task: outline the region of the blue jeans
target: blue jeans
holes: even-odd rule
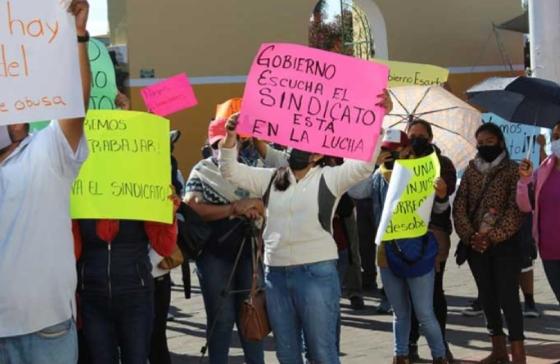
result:
[[[303,364],[302,351],[303,351],[301,334],[303,330],[307,353],[312,362],[324,364],[339,364],[337,345],[337,326],[340,310],[339,302],[341,293],[336,261],[326,261],[312,264],[287,267],[266,267],[265,276],[267,307],[270,323],[275,337],[277,358],[281,364]]]
[[[77,363],[78,357],[78,353],[76,329],[74,321],[71,319],[61,323],[44,329],[38,332],[26,335],[14,337],[0,338],[0,363],[11,364],[27,363],[40,364],[73,364]]]
[[[106,296],[92,295],[81,295],[80,299],[83,322],[83,333],[89,353],[90,363],[95,364],[110,364],[119,362],[117,357],[120,349],[121,360],[122,364],[146,364],[149,355],[154,317],[153,309],[153,290],[146,289],[140,291],[117,295],[110,298]]]
[[[435,271],[433,270],[429,273],[420,277],[404,279],[395,276],[389,268],[380,268],[381,276],[385,292],[392,307],[394,312],[393,326],[394,344],[394,354],[397,356],[404,356],[408,355],[409,349],[409,340],[411,328],[411,313],[412,305],[422,331],[427,339],[433,358],[442,358],[446,356],[446,351],[441,330],[433,309],[434,279]]]
[[[233,261],[217,257],[210,253],[206,252],[197,260],[197,270],[202,292],[207,316],[207,336],[215,321],[214,331],[208,338],[209,348],[208,352],[210,364],[227,364],[234,324],[239,324],[239,315],[241,304],[247,297],[248,293],[239,293],[227,295],[223,294],[234,265]],[[249,290],[252,282],[252,262],[250,256],[243,256],[238,265],[230,289],[231,291]],[[238,334],[244,351],[245,361],[249,364],[264,364],[264,351],[262,342],[247,342]]]

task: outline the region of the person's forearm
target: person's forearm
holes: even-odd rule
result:
[[[213,221],[225,219],[230,217],[234,215],[235,208],[234,204],[220,205],[215,205],[197,202],[193,199],[192,199],[186,203],[205,221]]]
[[[548,159],[548,156],[546,152],[544,147],[541,147],[540,150],[540,159],[539,161],[541,165],[547,157]]]
[[[79,60],[83,94],[85,111],[87,111],[89,103],[91,87],[91,72],[88,51],[88,42],[84,43],[79,43],[78,47],[79,53]],[[81,34],[78,31],[78,36],[84,36],[85,34]]]

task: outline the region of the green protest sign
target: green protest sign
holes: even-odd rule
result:
[[[397,160],[393,170],[376,239],[377,245],[382,241],[419,237],[427,233],[435,195],[434,181],[440,176],[440,165],[436,152],[429,156],[417,159]]]
[[[88,50],[92,75],[92,85],[89,106],[89,110],[112,110],[116,109],[114,100],[117,94],[116,78],[114,66],[108,51],[104,44],[99,40],[92,38],[89,43]]]
[[[171,223],[173,219],[172,203],[168,198],[171,194],[171,172],[169,130],[169,120],[147,113],[115,110],[94,110],[88,112],[84,127],[90,152],[89,156],[74,183],[71,196],[71,214],[73,219],[122,219]]]

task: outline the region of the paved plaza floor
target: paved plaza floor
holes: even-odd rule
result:
[[[345,364],[378,363],[391,363],[392,351],[392,316],[377,314],[375,309],[379,302],[379,296],[375,293],[367,293],[366,298],[366,310],[354,311],[350,309],[348,300],[342,299],[342,353],[341,362]],[[453,352],[460,363],[473,363],[484,356],[490,348],[489,339],[486,334],[484,317],[470,318],[461,316],[461,310],[476,295],[476,289],[468,266],[458,267],[450,260],[446,273],[444,285],[449,304],[449,314],[447,335]],[[180,285],[181,279],[180,271],[173,273],[173,280],[178,285],[173,288],[172,311],[176,319],[168,324],[168,340],[174,364],[199,363],[200,349],[204,344],[206,320],[202,299],[195,274],[193,274],[193,297],[189,300],[185,299]],[[554,363],[560,360],[560,309],[547,282],[540,261],[535,269],[535,298],[543,314],[542,318],[525,320],[529,364]],[[244,363],[238,340],[235,336],[230,354],[230,363]],[[266,363],[278,363],[274,353],[274,343],[272,337],[268,337],[265,344],[266,350]],[[426,341],[422,337],[419,342],[421,358],[430,358]],[[194,271],[194,263],[190,267]],[[432,360],[425,360],[426,364]]]

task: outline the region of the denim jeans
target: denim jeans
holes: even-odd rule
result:
[[[81,295],[81,304],[83,324],[83,331],[86,343],[89,349],[90,359],[91,364],[105,364],[118,363],[117,357],[120,348],[120,357],[122,364],[145,364],[148,360],[154,316],[153,310],[153,293],[152,288],[120,295],[116,295],[111,298],[97,295]]]
[[[341,293],[336,261],[326,261],[317,263],[286,267],[266,267],[265,276],[267,307],[269,319],[274,334],[278,361],[282,364],[303,364],[301,332],[303,331],[306,346],[307,354],[312,362],[324,364],[339,364],[337,345],[337,324],[340,312],[339,302]]]
[[[408,355],[409,347],[409,339],[411,328],[411,319],[412,305],[421,328],[428,342],[433,358],[440,358],[445,357],[446,351],[441,330],[433,310],[434,278],[435,271],[433,270],[429,273],[420,277],[404,279],[395,276],[389,268],[381,268],[380,271],[385,292],[392,307],[394,312],[393,328],[394,342],[394,354],[397,356],[404,356]]]
[[[224,295],[227,283],[234,266],[234,262],[223,258],[218,257],[206,251],[197,261],[197,269],[207,316],[208,355],[210,364],[227,364],[234,324],[239,322],[239,315],[241,304],[247,297],[247,293],[240,293]],[[242,256],[234,275],[230,290],[235,291],[249,290],[252,282],[252,262],[250,256]],[[264,351],[262,342],[247,342],[238,334],[243,348],[246,364],[264,364]],[[210,335],[209,331],[215,322],[214,330]]]
[[[18,364],[22,363],[43,364],[75,364],[78,359],[78,352],[76,330],[75,322],[71,319],[61,323],[44,329],[38,332],[26,335],[14,337],[0,338],[0,363],[5,364]]]

